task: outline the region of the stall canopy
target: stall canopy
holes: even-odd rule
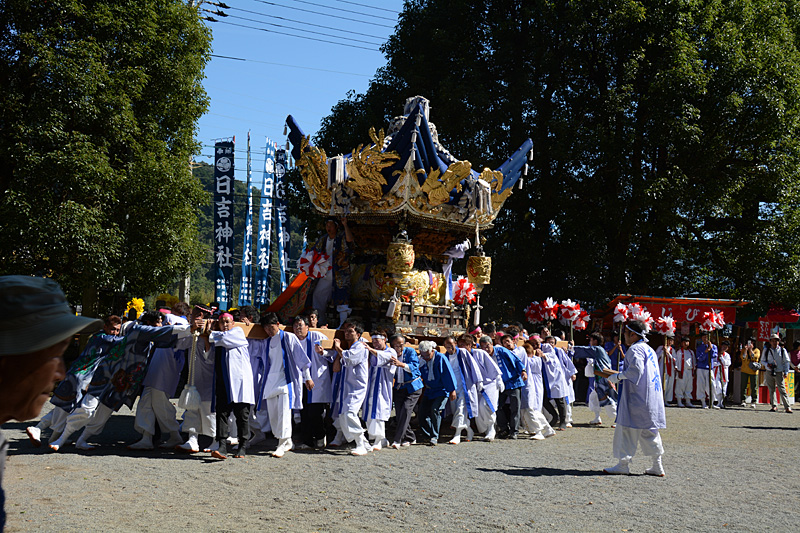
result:
[[[672,316],[677,323],[686,322],[690,323],[702,321],[704,313],[714,310],[723,312],[726,324],[735,322],[737,309],[741,308],[751,303],[750,301],[717,299],[670,297],[660,297],[639,295],[619,294],[604,307],[594,310],[591,314],[592,320],[602,320],[604,329],[613,327],[614,310],[618,303],[628,304],[636,302],[640,304],[648,310],[654,318],[665,316]]]

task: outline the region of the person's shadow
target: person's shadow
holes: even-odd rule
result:
[[[512,476],[537,477],[543,476],[547,477],[556,476],[575,476],[579,477],[600,476],[607,476],[601,469],[589,470],[566,469],[547,467],[517,468],[510,467],[502,469],[482,468],[478,468],[479,471],[490,473],[501,473]]]

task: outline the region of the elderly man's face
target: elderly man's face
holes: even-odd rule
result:
[[[428,351],[426,352],[420,352],[420,356],[426,361],[429,361],[433,359],[433,351]]]
[[[220,318],[218,322],[220,331],[225,332],[231,330],[233,326],[234,322],[232,316],[224,316]]]
[[[50,347],[28,354],[0,357],[0,424],[12,419],[21,421],[28,420],[39,415],[44,404],[49,398],[57,382],[64,379],[66,370],[62,356],[70,342],[69,338]]]
[[[490,342],[481,341],[480,344],[481,349],[489,353],[493,353],[493,344]]]

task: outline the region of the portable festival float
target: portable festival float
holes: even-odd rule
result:
[[[457,159],[440,144],[435,126],[429,120],[430,102],[421,96],[407,99],[403,115],[393,119],[386,134],[370,129],[371,144],[358,146],[350,154],[328,157],[323,150],[312,145],[292,116],[287,117],[292,153],[316,212],[326,216],[347,216],[357,249],[350,259],[351,278],[350,303],[353,315],[361,317],[369,328],[393,323],[396,331],[420,337],[438,337],[468,330],[470,321],[479,321],[479,293],[491,280],[491,258],[483,254],[480,234],[487,231],[515,186],[521,186],[532,144],[530,138],[496,170],[475,171],[469,161]],[[312,289],[312,278],[322,276],[328,267],[324,256],[306,254],[301,260],[301,273],[271,307],[285,320],[303,310]],[[463,257],[467,249],[473,254],[467,259],[467,277],[452,281],[452,299],[448,299],[447,285],[450,281],[453,259]]]

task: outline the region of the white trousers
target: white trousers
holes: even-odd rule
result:
[[[60,428],[56,430],[56,423],[54,417],[54,423],[50,426],[56,431],[60,431],[65,443],[71,434],[85,427],[93,416],[99,404],[99,400],[94,396],[87,394],[82,400],[81,404],[70,413],[62,418],[59,422]],[[58,410],[67,413],[60,409]]]
[[[181,430],[191,434],[202,434],[214,438],[216,434],[216,414],[211,412],[211,401],[200,401],[200,410],[185,410],[183,417],[183,422],[181,425]]]
[[[361,440],[364,439],[362,426],[357,414],[351,412],[343,411],[338,418],[339,425],[337,429],[341,431],[347,442],[351,442],[356,441],[356,444],[361,444]]]
[[[547,420],[540,410],[531,409],[525,408],[521,410],[523,426],[531,433],[535,434],[541,432],[547,434],[553,433],[553,431]]]
[[[268,410],[263,408],[263,406],[261,410],[256,411],[254,407],[251,411],[251,427],[258,428],[264,433],[271,432],[271,427]],[[266,400],[262,400],[262,402],[266,402]]]
[[[686,369],[683,374],[683,378],[678,378],[676,375],[675,382],[675,391],[674,396],[677,401],[687,400],[692,401],[692,391],[693,377],[690,369]]]
[[[641,445],[642,453],[646,456],[658,456],[663,455],[664,451],[660,435],[658,429],[642,429],[626,427],[618,424],[615,430],[613,441],[613,449],[614,457],[622,461],[629,462],[635,454],[638,445]]]
[[[330,280],[323,278],[319,278],[312,297],[313,306],[321,315],[320,319],[325,317],[327,306],[331,298],[333,289],[333,279],[332,275]]]
[[[40,419],[36,426],[38,429],[43,430],[49,428],[55,433],[59,433],[63,432],[67,418],[69,414],[63,409],[59,407],[54,407],[50,412]]]
[[[85,430],[82,436],[84,438],[101,433],[108,420],[114,411],[109,407],[99,402],[93,413],[86,422]]]
[[[375,441],[381,440],[385,438],[385,421],[373,419],[369,419],[367,422],[367,430],[371,439]]]
[[[726,382],[723,383],[718,377],[714,382],[715,392],[715,401],[720,402],[724,400],[726,394],[728,383]]]
[[[153,435],[155,432],[155,424],[157,420],[162,432],[171,434],[179,431],[179,425],[176,416],[176,409],[167,396],[163,391],[150,387],[145,387],[137,403],[134,425],[134,429],[139,433]]]
[[[597,393],[594,389],[589,396],[588,406],[595,415],[595,419],[599,419],[602,410]],[[608,417],[612,420],[616,420],[617,406],[615,401],[609,398],[608,403],[604,406]]]
[[[706,397],[711,398],[711,396],[709,393],[709,369],[697,369],[696,374],[696,398],[699,400],[705,401]]]
[[[674,368],[672,375],[665,375],[664,380],[665,402],[672,402],[674,397],[675,379],[675,373]]]
[[[269,421],[274,437],[278,439],[286,439],[292,437],[292,411],[290,407],[288,393],[284,393],[266,399]]]
[[[456,400],[450,402],[450,407],[453,414],[451,426],[457,430],[464,430],[469,424],[469,420],[467,416],[466,401],[465,397],[462,393],[458,394]]]
[[[479,403],[478,412],[475,418],[477,428],[479,433],[485,434],[491,428],[495,425],[496,419],[496,412],[492,412],[482,395],[480,396]],[[496,404],[497,399],[495,396],[494,400]]]

